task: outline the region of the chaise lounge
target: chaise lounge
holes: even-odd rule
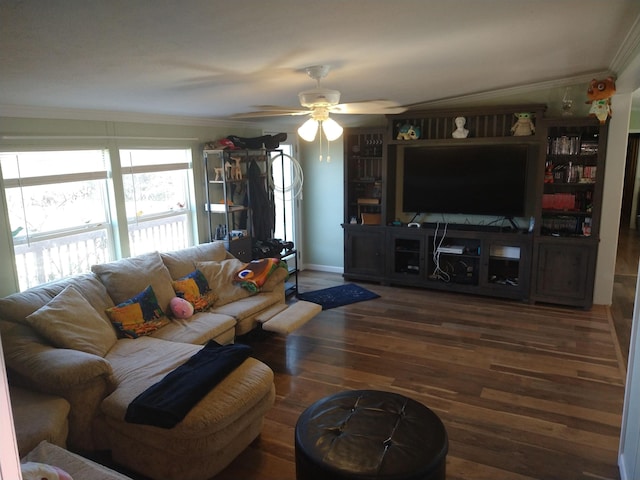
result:
[[[0,299],[0,329],[11,386],[64,398],[69,405],[67,446],[74,451],[109,450],[115,462],[151,478],[161,480],[204,480],[212,477],[226,466],[260,434],[265,414],[273,404],[275,396],[273,373],[268,366],[250,357],[245,359],[215,386],[172,428],[126,421],[127,409],[135,398],[203,350],[203,344],[232,345],[236,335],[248,332],[257,325],[257,318],[284,301],[284,281],[287,269],[280,268],[273,272],[259,293],[253,293],[233,282],[233,276],[243,264],[225,251],[222,243],[218,242],[167,253],[151,253],[94,266],[93,272],[43,285]],[[158,305],[165,313],[170,311],[169,302],[176,294],[172,287],[176,281],[196,269],[203,273],[217,298],[213,305],[187,319],[173,319],[153,333],[135,338],[119,338],[106,311],[128,302],[148,286],[153,288]]]

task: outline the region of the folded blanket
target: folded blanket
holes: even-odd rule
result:
[[[281,259],[275,258],[263,258],[261,259],[253,260],[243,266],[241,270],[237,272],[234,281],[252,293],[258,293],[271,274],[278,268],[282,268],[287,269],[287,263]]]
[[[181,421],[196,403],[202,399],[209,391],[251,355],[251,347],[239,344],[232,344],[223,346],[212,340],[186,362],[168,374],[161,380],[136,397],[129,405],[124,419],[130,423],[152,425],[164,428],[171,428]]]

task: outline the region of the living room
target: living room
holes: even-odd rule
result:
[[[332,70],[322,84],[342,91],[345,102],[384,98],[429,109],[489,106],[544,102],[550,115],[560,115],[563,96],[569,91],[577,115],[586,115],[588,108],[584,103],[587,83],[595,75],[616,74],[618,93],[612,98],[613,112],[610,120],[605,192],[594,294],[595,305],[610,305],[618,234],[620,196],[627,134],[640,130],[640,120],[633,94],[638,88],[637,4],[623,1],[604,8],[594,3],[567,2],[560,13],[548,4],[516,8],[506,2],[496,2],[481,15],[504,16],[504,23],[514,22],[535,10],[546,10],[524,33],[495,29],[500,56],[505,44],[517,41],[522,54],[510,50],[510,65],[516,65],[515,58],[526,58],[517,78],[507,71],[491,79],[477,61],[454,53],[471,49],[472,44],[490,33],[471,29],[473,16],[479,14],[472,2],[462,2],[456,7],[409,1],[403,14],[375,5],[405,29],[384,29],[378,16],[368,16],[355,6],[331,5],[336,9],[330,15],[315,5],[309,18],[325,19],[306,38],[298,26],[294,31],[308,52],[299,52],[278,42],[290,43],[292,25],[310,24],[297,17],[282,23],[288,11],[303,15],[289,3],[258,14],[250,3],[220,15],[212,6],[197,27],[194,13],[170,28],[195,31],[194,36],[203,36],[207,30],[219,30],[249,57],[260,57],[263,61],[251,60],[252,69],[240,69],[242,54],[223,47],[205,60],[206,44],[191,57],[146,46],[132,55],[153,57],[162,70],[179,72],[163,88],[154,112],[143,108],[143,104],[153,105],[152,98],[129,92],[113,90],[122,103],[118,107],[86,89],[96,78],[82,75],[82,62],[94,62],[91,69],[106,76],[110,70],[121,72],[112,84],[124,86],[145,75],[135,71],[124,72],[114,59],[102,63],[86,54],[94,47],[101,57],[103,45],[94,44],[117,33],[125,20],[117,16],[87,40],[83,54],[75,50],[65,68],[79,77],[77,98],[60,103],[63,93],[53,74],[53,54],[33,61],[40,64],[40,73],[29,72],[26,64],[6,65],[11,88],[3,89],[0,129],[2,150],[106,146],[113,151],[123,148],[177,147],[191,150],[194,173],[202,171],[202,144],[231,134],[246,137],[285,131],[294,145],[305,175],[304,200],[300,205],[298,250],[304,269],[340,274],[343,266],[343,209],[341,192],[343,183],[343,139],[326,144],[297,142],[295,132],[302,118],[241,121],[228,118],[231,114],[251,111],[255,105],[296,105],[298,92],[314,85],[300,69],[314,63],[332,63]],[[27,22],[22,7],[14,5],[1,11],[20,32],[4,31],[2,43],[17,56],[38,57],[36,47],[22,44],[23,37],[50,30],[61,34],[64,24],[76,15],[86,29],[86,12],[46,11]],[[542,40],[543,35],[531,33],[545,24],[557,33],[537,55],[555,57],[557,64],[565,65],[579,58],[588,62],[571,71],[549,69],[533,76],[535,51],[524,48]],[[586,47],[570,55],[575,38],[614,38],[616,43],[590,56]],[[317,32],[338,38],[350,24],[353,44],[344,43],[348,56],[328,46],[316,49],[314,43],[322,43]],[[396,45],[387,55],[377,51],[375,57],[362,45],[372,29],[379,29],[381,41]],[[385,124],[384,116],[334,115],[346,127]],[[13,258],[11,230],[5,214],[0,217],[0,253],[3,258]],[[430,18],[445,18],[450,14],[461,22],[456,36],[447,36],[428,22]],[[250,44],[240,26],[262,18],[255,30],[263,30],[265,49],[255,54],[257,39]],[[406,74],[451,83],[451,92],[442,85],[418,89],[403,79]],[[18,283],[11,268],[0,271],[0,296],[15,292]],[[599,19],[608,34],[598,34],[595,28],[582,37],[565,23],[579,17],[584,32]],[[443,73],[452,63],[474,63],[473,73]],[[203,211],[195,211],[197,237],[202,241],[207,236]],[[407,74],[400,73],[403,63],[414,63],[417,57],[422,68]],[[410,37],[426,22],[435,37]],[[261,92],[262,85],[270,85],[272,79],[282,84],[278,92]],[[156,17],[150,14],[144,31],[159,30]],[[218,89],[228,98],[247,96],[241,101],[226,101],[208,91]],[[194,187],[198,205],[202,203],[202,189],[196,180]],[[67,48],[43,35],[40,42],[59,45],[60,52]],[[113,41],[112,50],[122,49],[124,40]],[[354,55],[367,60],[359,71]],[[180,101],[191,106],[193,114],[181,109]],[[137,8],[129,18],[142,21]],[[46,27],[38,22],[37,17],[50,19]],[[208,40],[210,50],[214,50],[217,38]],[[194,39],[174,41],[188,46]],[[105,99],[111,91],[101,83]],[[392,84],[385,90],[380,86],[383,80]],[[153,77],[144,77],[151,90]],[[176,16],[163,11],[167,19]],[[288,51],[291,58],[280,58]]]

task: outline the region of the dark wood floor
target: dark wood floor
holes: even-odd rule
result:
[[[268,413],[261,436],[216,479],[281,480],[295,479],[293,437],[295,422],[305,408],[319,398],[346,389],[379,389],[400,393],[426,404],[442,418],[451,440],[447,460],[448,480],[496,479],[618,479],[617,456],[624,387],[625,367],[609,307],[596,306],[588,311],[405,288],[397,288],[361,283],[382,298],[325,311],[288,337],[262,334],[242,339],[253,346],[255,355],[274,369],[277,396],[274,408]],[[343,283],[341,275],[305,272],[300,277],[302,292]],[[625,304],[619,312],[629,310]]]
[[[240,339],[254,348],[254,355],[274,369],[277,394],[275,405],[267,415],[262,433],[216,480],[291,480],[295,478],[293,438],[295,423],[304,409],[319,398],[346,389],[379,389],[400,393],[426,404],[442,418],[448,432],[447,480],[588,480],[619,479],[617,460],[627,356],[640,245],[640,236],[633,231],[621,231],[612,307],[595,306],[591,311],[429,291],[359,283],[380,294],[382,298],[325,311],[287,338],[262,332]],[[345,283],[340,275],[305,271],[300,274],[300,290],[307,291]]]
[[[630,335],[638,268],[638,261],[640,257],[640,235],[636,230],[622,229],[619,236],[614,282],[613,297],[611,308],[611,312],[625,364],[628,359]]]

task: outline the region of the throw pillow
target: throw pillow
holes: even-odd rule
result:
[[[177,296],[187,301],[192,304],[195,312],[204,311],[214,304],[217,298],[216,294],[212,292],[206,278],[200,270],[197,269],[181,278],[172,282],[172,285]]]
[[[243,267],[244,262],[234,258],[218,262],[196,262],[196,268],[202,272],[207,280],[210,286],[216,293],[218,297],[215,303],[215,308],[219,307],[238,300],[249,297],[251,293],[233,281],[238,271]]]
[[[25,322],[58,348],[67,348],[81,351],[103,357],[116,342],[117,338],[113,329],[89,303],[75,287],[67,286],[48,303],[25,318]]]
[[[228,253],[225,248],[224,242],[219,241],[209,243],[205,243],[175,251],[169,252],[164,252],[160,254],[163,262],[169,271],[172,279],[178,279],[193,271],[197,262],[204,261],[215,261],[219,262],[228,258],[230,258]]]
[[[286,263],[277,258],[261,258],[263,259],[254,260],[244,266],[236,275],[235,281],[243,287],[253,293],[259,292],[261,288],[270,276],[276,269],[281,267],[286,269]]]
[[[137,338],[143,335],[149,335],[170,322],[159,305],[154,290],[150,284],[146,289],[133,297],[121,303],[114,307],[107,309],[106,312],[118,332],[122,337],[129,338]]]
[[[175,294],[171,284],[172,279],[158,252],[152,252],[133,257],[125,258],[112,262],[91,266],[92,271],[98,276],[116,305],[124,302],[151,285],[157,297],[158,303],[164,312],[169,312],[169,303]]]

